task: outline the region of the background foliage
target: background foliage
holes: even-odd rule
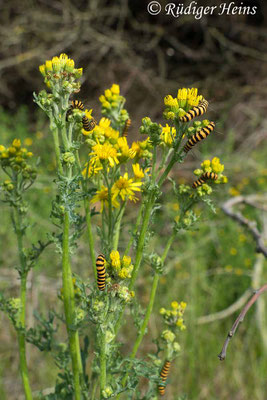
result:
[[[36,184],[30,194],[32,206],[31,241],[41,238],[46,239],[45,232],[51,228],[49,220],[50,208],[48,200],[52,194],[52,179],[55,162],[51,155],[52,144],[45,121],[32,102],[32,92],[42,88],[38,67],[44,60],[65,51],[85,70],[83,87],[80,97],[99,115],[99,110],[96,106],[98,96],[114,82],[119,83],[134,124],[128,135],[136,140],[144,111],[152,118],[161,118],[163,96],[169,93],[176,94],[177,87],[196,86],[212,104],[208,115],[219,122],[214,137],[205,143],[187,159],[183,175],[171,176],[179,182],[192,182],[191,171],[204,159],[216,153],[225,164],[230,183],[218,191],[218,204],[237,194],[263,193],[266,188],[266,147],[263,142],[266,137],[266,67],[267,17],[266,4],[258,2],[259,9],[256,16],[210,16],[197,21],[190,16],[171,19],[162,14],[154,18],[146,12],[146,1],[129,2],[122,0],[110,5],[108,1],[57,1],[53,2],[12,0],[0,5],[0,74],[0,99],[2,107],[0,113],[1,142],[5,144],[18,136],[28,145],[32,139],[32,152],[40,155],[40,173]],[[254,283],[258,286],[267,279],[261,257],[255,254],[255,244],[245,231],[230,220],[218,209],[217,215],[205,214],[205,220],[196,231],[184,237],[171,252],[168,261],[169,274],[161,278],[160,294],[155,309],[168,305],[173,298],[188,301],[187,333],[182,344],[183,352],[172,369],[170,385],[167,390],[169,398],[175,399],[180,393],[187,393],[190,399],[266,399],[266,324],[259,329],[260,311],[258,306],[251,310],[230,346],[229,356],[223,364],[216,359],[222,343],[235,315],[208,324],[201,324],[200,316],[218,312],[230,306]],[[51,247],[40,259],[30,278],[29,326],[35,326],[32,310],[42,311],[47,304],[54,305],[61,285],[59,260]],[[0,392],[3,399],[18,399],[22,391],[18,373],[14,334],[5,316],[1,313],[0,346]],[[9,218],[3,206],[2,210],[0,263],[1,273],[0,289],[8,288],[12,295],[16,295],[18,282],[13,267],[17,262],[14,244],[14,234],[9,228]],[[55,375],[53,363],[44,352],[42,360],[38,351],[31,347],[30,368],[34,390],[49,386]],[[73,269],[86,279],[91,272],[86,244],[82,242],[74,260]],[[176,206],[174,200],[168,198],[168,205],[154,224],[154,230],[168,237],[170,230],[163,213],[172,213]],[[156,312],[149,324],[149,333],[141,350],[145,355],[160,329]],[[146,304],[148,293],[147,288],[151,282],[150,270],[145,265],[146,271],[139,283],[139,295]],[[251,218],[257,218],[259,229],[264,230],[264,215],[245,206],[242,213]],[[131,340],[132,326],[126,326],[121,334]],[[156,234],[153,239],[155,247],[162,246]],[[135,209],[128,213],[129,222],[134,219]],[[210,0],[200,4],[213,4]],[[164,190],[168,197],[168,184]]]

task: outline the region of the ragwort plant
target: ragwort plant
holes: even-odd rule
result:
[[[203,161],[199,169],[193,171],[198,179],[191,185],[179,185],[168,177],[170,171],[182,163],[190,150],[213,131],[215,124],[207,120],[194,120],[207,111],[208,103],[195,89],[179,89],[177,97],[169,95],[164,98],[165,107],[163,115],[168,122],[164,127],[147,117],[143,118],[140,133],[143,138],[129,145],[130,119],[119,86],[115,83],[100,96],[102,118],[97,123],[93,116],[93,110],[88,110],[80,100],[72,98],[81,90],[79,80],[83,72],[65,53],[39,66],[47,88],[34,96],[34,100],[49,118],[51,134],[53,138],[57,168],[55,179],[57,194],[52,203],[51,218],[55,225],[55,231],[50,233],[48,243],[40,243],[28,251],[22,246],[27,224],[22,222],[26,212],[23,196],[36,178],[36,170],[29,166],[27,159],[33,155],[22,148],[18,139],[7,149],[1,146],[1,165],[8,178],[2,185],[2,200],[8,203],[11,209],[13,225],[17,236],[20,259],[18,270],[21,281],[21,296],[17,299],[11,299],[1,296],[1,307],[7,313],[14,325],[18,335],[20,356],[20,366],[26,399],[32,399],[26,360],[25,347],[26,340],[44,351],[51,351],[60,370],[54,390],[49,395],[38,394],[40,399],[86,399],[131,398],[154,399],[164,395],[168,376],[173,361],[180,352],[179,335],[185,329],[184,314],[186,303],[173,301],[169,310],[163,308],[159,311],[163,319],[162,332],[155,340],[155,352],[148,355],[147,360],[139,359],[136,355],[144,337],[153,308],[160,276],[165,272],[164,266],[171,246],[180,233],[192,228],[198,218],[194,212],[194,206],[201,201],[213,207],[210,197],[214,185],[226,182],[226,177],[222,174],[224,167],[218,158]],[[29,269],[33,267],[36,259],[47,244],[54,244],[61,258],[62,272],[62,288],[58,296],[63,303],[64,315],[50,309],[48,319],[39,315],[36,328],[25,329],[26,299],[26,280]],[[150,248],[151,223],[160,205],[163,182],[170,179],[172,188],[180,206],[172,225],[172,234],[167,238],[163,252],[159,254]],[[72,256],[76,251],[79,239],[86,229],[90,259],[87,266],[93,269],[93,278],[84,281],[72,271]],[[143,261],[150,264],[153,280],[146,310],[142,313],[138,300],[135,296],[135,286]],[[125,308],[130,308],[136,330],[136,338],[127,357],[122,355],[117,335],[124,322]],[[139,209],[135,223],[128,234],[123,222],[127,209],[137,202]],[[55,320],[66,324],[67,342],[59,342],[56,333]],[[139,384],[142,377],[148,378],[148,388],[140,388]],[[128,237],[128,244],[121,240],[122,235]]]

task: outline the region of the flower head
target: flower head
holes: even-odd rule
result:
[[[91,203],[94,203],[92,204],[99,202],[101,203],[101,207],[100,211],[102,214],[104,207],[108,207],[108,202],[109,198],[108,193],[108,188],[102,185],[100,190],[96,191],[96,192],[95,196],[91,199]],[[119,207],[119,204],[117,200],[116,199],[112,199],[112,206],[116,208]]]
[[[170,127],[167,123],[165,127],[162,127],[162,132],[160,136],[162,143],[163,144],[168,145],[166,146],[171,147],[173,143],[174,139],[176,136],[176,130],[174,127]]]
[[[100,144],[99,142],[94,146],[92,148],[92,152],[88,155],[92,155],[92,157],[91,162],[94,163],[98,161],[102,163],[107,161],[111,167],[113,167],[117,164],[119,163],[117,150],[109,143]]]
[[[134,182],[134,180],[133,179],[128,177],[128,173],[126,173],[118,179],[114,184],[111,191],[112,191],[112,199],[116,199],[119,195],[124,202],[127,198],[128,199],[132,201],[136,201],[137,199],[134,194],[134,192],[142,190],[139,188],[142,184],[142,182]]]

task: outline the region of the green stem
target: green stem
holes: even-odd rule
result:
[[[53,136],[54,144],[56,159],[57,166],[60,173],[63,174],[63,169],[60,157],[60,147],[59,142],[58,131],[57,127],[51,127],[52,134]]]
[[[146,234],[148,226],[150,219],[151,213],[154,203],[154,195],[150,194],[148,198],[143,218],[143,221],[140,233],[137,247],[136,252],[136,258],[134,267],[129,287],[129,290],[132,290],[137,277],[138,272],[139,270],[143,255],[143,250],[145,242]]]
[[[112,248],[113,250],[117,250],[118,246],[119,238],[120,234],[120,230],[122,217],[123,216],[126,204],[126,201],[125,201],[122,206],[117,217],[117,218],[114,229],[113,243]]]
[[[88,199],[85,199],[84,202],[85,213],[87,230],[89,245],[89,246],[91,261],[93,268],[95,279],[96,281],[97,277],[97,273],[95,261],[96,260],[95,256],[94,245],[94,239],[92,230],[91,217],[91,212],[89,203]]]
[[[154,200],[152,200],[152,195],[150,195],[147,201],[144,214],[142,227],[140,232],[136,253],[136,259],[131,279],[129,287],[129,290],[133,290],[132,289],[134,285],[141,262],[143,254],[143,250],[145,239],[146,234],[150,218],[151,211],[154,203]],[[114,329],[115,337],[117,334],[121,324],[122,318],[126,305],[123,305]]]
[[[89,249],[90,253],[91,261],[93,268],[95,279],[96,281],[97,277],[97,272],[95,263],[96,257],[95,259],[94,243],[94,239],[92,230],[91,215],[90,204],[87,198],[84,199],[84,204],[86,223],[87,230],[89,245]],[[82,170],[78,151],[77,149],[76,154],[76,160],[79,170],[79,171],[82,176]],[[82,180],[82,187],[84,192],[86,192],[86,188],[87,174],[86,172],[86,181]]]
[[[143,201],[140,207],[136,222],[134,229],[127,245],[126,249],[124,253],[124,255],[128,255],[129,251],[131,247],[135,236],[138,230],[141,220],[144,207],[144,203]]]
[[[19,355],[20,361],[20,371],[24,388],[24,391],[26,400],[32,400],[32,396],[30,384],[26,356],[26,351],[25,328],[25,324],[26,302],[26,290],[27,274],[23,274],[25,275],[21,277],[21,287],[20,291],[21,307],[21,312],[19,320],[20,324],[21,331],[18,332]]]
[[[105,329],[101,332],[100,333],[100,399],[102,399],[103,398],[102,393],[106,386],[106,338]]]
[[[69,259],[69,229],[70,225],[69,220],[69,215],[66,211],[64,218],[63,234],[62,253],[62,269],[63,291],[64,306],[66,322],[69,340],[69,346],[72,363],[72,367],[74,380],[74,391],[76,400],[81,400],[81,389],[80,384],[83,378],[82,363],[80,351],[79,339],[78,335],[78,331],[74,329],[75,317],[75,307],[74,292],[71,269]]]
[[[21,216],[18,210],[19,209],[15,209],[15,218],[16,216],[15,225],[16,223],[15,229],[17,237],[17,241],[20,261],[21,267],[21,282],[20,293],[21,307],[19,319],[19,325],[21,329],[18,332],[19,358],[20,356],[20,371],[24,388],[24,391],[26,400],[32,400],[32,396],[29,378],[26,356],[25,324],[26,316],[26,311],[27,281],[26,260],[23,251],[23,236]]]
[[[155,273],[153,280],[150,296],[149,301],[144,319],[138,335],[134,344],[133,349],[130,355],[130,360],[134,359],[141,343],[146,332],[147,327],[153,308],[157,289],[160,275],[157,273]],[[174,240],[176,234],[174,231],[173,233],[170,237],[166,245],[163,253],[161,259],[161,260],[163,264],[165,260],[171,246]],[[129,372],[127,371],[122,381],[122,386],[125,386]],[[128,367],[128,371],[131,366],[131,362],[129,366]],[[119,396],[117,396],[117,399],[119,399]]]

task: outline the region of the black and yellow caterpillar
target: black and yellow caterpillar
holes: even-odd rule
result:
[[[67,112],[66,116],[66,120],[68,120],[68,118],[74,109],[84,110],[84,104],[79,100],[73,100],[70,106],[70,107]]]
[[[216,180],[218,179],[218,175],[216,173],[212,172],[205,172],[205,173],[201,175],[199,179],[198,179],[192,184],[192,188],[196,188],[203,185],[206,181],[206,180],[210,179],[212,180]]]
[[[188,122],[195,118],[196,117],[203,115],[207,110],[209,103],[204,98],[199,104],[198,106],[195,106],[186,113],[186,114],[179,118],[180,121],[183,122]]]
[[[90,119],[85,116],[83,116],[82,121],[83,128],[85,131],[89,131],[93,130],[96,125],[96,120],[94,118]]]
[[[131,124],[131,119],[127,119],[125,123],[125,124],[122,134],[123,137],[127,137],[129,128]]]
[[[166,360],[161,370],[160,375],[161,381],[165,383],[167,379],[170,369],[170,365],[171,365],[170,361]],[[165,392],[165,386],[161,384],[159,384],[158,387],[158,391],[161,396],[164,396]]]
[[[105,260],[105,256],[102,254],[101,254],[97,257],[96,261],[97,277],[97,284],[98,288],[100,291],[104,291],[105,289],[106,283],[105,285],[106,277]]]
[[[215,123],[214,122],[210,122],[210,124],[203,128],[199,131],[194,134],[187,142],[183,149],[185,153],[192,149],[193,146],[200,141],[204,139],[213,131],[215,127]]]

